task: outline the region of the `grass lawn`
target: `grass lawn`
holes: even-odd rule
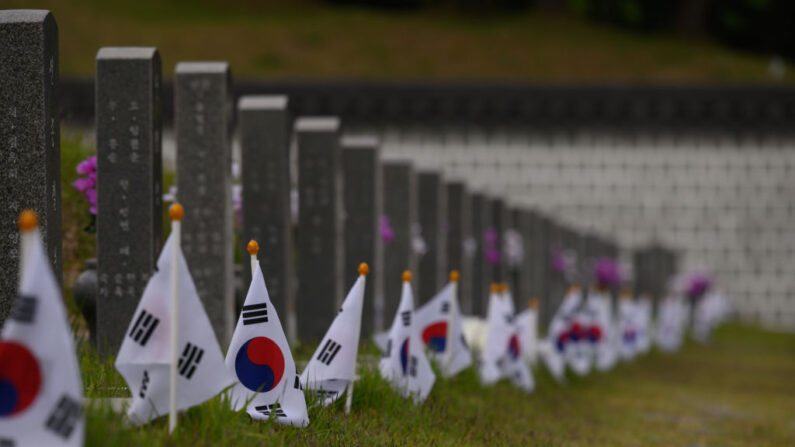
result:
[[[719,330],[711,346],[688,345],[682,352],[672,355],[654,353],[606,374],[593,374],[584,378],[572,378],[568,386],[559,386],[542,370],[536,369],[537,391],[528,396],[504,381],[491,388],[480,387],[473,369],[451,380],[438,379],[425,405],[415,406],[396,395],[374,370],[365,368],[355,390],[351,415],[345,416],[341,406],[310,409],[310,426],[302,429],[251,421],[247,415],[230,411],[220,397],[181,414],[176,435],[169,439],[164,418],[142,428],[127,428],[121,417],[100,406],[88,408],[87,446],[184,445],[194,446],[239,445],[530,445],[679,446],[708,445],[735,446],[795,446],[795,334],[772,333],[740,326],[728,326]],[[87,396],[123,395],[123,382],[110,365],[101,363],[83,346],[82,363]]]
[[[169,77],[177,60],[229,60],[234,76],[282,78],[441,79],[493,79],[542,81],[723,82],[772,82],[768,73],[769,57],[744,54],[721,47],[704,36],[687,36],[671,34],[639,34],[590,23],[571,16],[540,10],[498,15],[466,15],[433,8],[417,12],[391,12],[348,7],[331,8],[322,3],[305,0],[273,0],[265,2],[245,0],[3,0],[1,8],[41,8],[53,10],[60,29],[60,67],[63,76],[93,76],[97,48],[116,45],[157,46],[161,52],[164,73]],[[790,69],[783,82],[795,82],[795,72]]]

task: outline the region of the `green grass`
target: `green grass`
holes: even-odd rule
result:
[[[492,388],[481,387],[472,368],[451,380],[439,379],[424,405],[415,406],[398,396],[370,367],[360,370],[361,380],[356,384],[351,415],[345,415],[340,402],[329,408],[310,407],[310,426],[303,429],[251,421],[247,415],[231,411],[220,396],[180,415],[178,431],[169,438],[164,418],[144,427],[126,427],[121,416],[98,404],[87,410],[87,445],[189,445],[194,447],[224,445],[528,445],[593,445],[620,446],[673,445],[772,446],[795,445],[795,336],[730,325],[719,330],[711,346],[688,345],[682,352],[672,355],[653,353],[630,364],[624,364],[607,374],[593,374],[584,378],[571,377],[568,386],[559,386],[542,370],[536,370],[537,391],[528,396],[502,381]],[[81,352],[87,396],[117,396],[120,379],[109,363],[101,364],[85,348]]]
[[[331,7],[316,1],[192,0],[4,0],[2,8],[41,8],[53,10],[60,29],[60,63],[62,75],[93,76],[96,51],[102,46],[130,45],[159,47],[167,77],[178,60],[229,60],[235,77],[306,78],[421,79],[481,79],[551,81],[715,82],[773,82],[768,73],[769,56],[740,53],[720,46],[707,37],[669,33],[653,34],[635,33],[589,22],[572,16],[538,9],[507,14],[466,15],[435,7],[413,12],[382,11],[350,7]],[[790,69],[782,82],[795,82],[795,71]]]

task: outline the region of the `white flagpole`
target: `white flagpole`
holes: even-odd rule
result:
[[[452,361],[452,352],[454,340],[454,326],[456,323],[458,292],[458,283],[460,276],[458,270],[452,270],[449,275],[452,290],[450,303],[448,312],[448,322],[445,346],[444,367],[443,372],[446,376],[448,372]]]
[[[250,262],[252,278],[253,278],[255,271],[257,266],[258,260],[257,256],[259,249],[258,243],[252,239],[247,245],[247,250],[250,255]]]
[[[184,209],[180,204],[175,202],[169,209],[169,214],[172,224],[171,233],[172,231],[171,288],[171,345],[169,401],[169,433],[173,433],[177,423],[177,380],[178,346],[179,302],[179,280],[178,276],[179,268],[181,237],[181,220],[184,216]]]
[[[354,378],[349,385],[346,393],[345,414],[349,414],[351,409],[354,385],[356,378],[356,374],[354,374]],[[369,272],[369,267],[367,263],[361,263],[358,268],[359,278],[362,282],[362,288],[366,288],[366,276]],[[361,325],[361,317],[357,320],[357,324],[355,333],[356,335],[355,340],[359,340]],[[363,299],[359,301],[360,309],[363,307]],[[358,311],[361,316],[361,310],[358,310]]]
[[[18,225],[20,232],[20,247],[19,270],[19,283],[21,287],[27,265],[27,261],[31,256],[33,244],[38,233],[36,230],[39,224],[38,216],[35,212],[29,209],[25,209],[21,213],[18,219]]]

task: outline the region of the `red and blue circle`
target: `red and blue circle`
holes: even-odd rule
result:
[[[594,325],[589,328],[588,333],[588,337],[591,343],[596,343],[600,341],[602,337],[602,333],[601,329],[598,325]]]
[[[34,401],[41,389],[42,376],[38,361],[28,348],[20,344],[12,342],[0,342],[0,418],[14,416],[26,410]]]
[[[518,360],[521,352],[521,349],[519,339],[516,333],[513,333],[509,339],[508,348],[508,353],[512,361]]]
[[[266,337],[253,337],[240,347],[235,360],[235,370],[237,377],[241,384],[251,391],[262,392],[267,392],[275,388],[280,382],[284,374],[285,366],[285,358],[277,343]]]
[[[426,327],[422,333],[422,338],[424,343],[432,352],[440,353],[445,351],[448,325],[446,321],[439,321],[441,322],[436,322]]]
[[[402,344],[400,350],[400,360],[401,364],[402,372],[404,376],[408,373],[409,353],[409,338],[406,338]]]

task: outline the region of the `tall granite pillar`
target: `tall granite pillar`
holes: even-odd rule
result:
[[[398,307],[402,285],[402,274],[403,270],[410,270],[417,279],[417,258],[412,247],[412,226],[417,222],[417,185],[416,174],[411,163],[407,161],[386,161],[382,164],[384,189],[382,225],[391,233],[392,239],[384,241],[384,321],[388,323],[393,317]]]
[[[492,263],[490,263],[486,251],[487,234],[490,230],[492,224],[491,201],[489,197],[481,193],[473,193],[472,197],[472,230],[476,243],[475,254],[473,262],[473,286],[472,315],[485,316],[488,308],[488,302],[491,284],[494,280]]]
[[[340,120],[332,117],[304,117],[297,120],[295,124],[298,153],[299,220],[298,225],[298,285],[296,314],[298,319],[298,335],[301,340],[320,339],[337,313],[344,297],[343,278],[349,276],[344,274],[343,184],[339,138]]]
[[[511,241],[505,244],[516,244],[516,259],[508,259],[507,272],[508,270],[508,280],[511,288],[516,310],[526,308],[530,297],[527,286],[528,270],[528,254],[525,240],[527,237],[525,230],[526,221],[525,216],[525,211],[519,207],[511,207],[509,210],[509,225],[506,231],[506,239],[509,231]]]
[[[548,325],[562,301],[567,288],[566,276],[564,272],[556,271],[553,267],[553,258],[562,254],[568,255],[562,240],[562,234],[563,228],[555,221],[551,219],[545,219],[545,224],[546,246],[541,248],[545,251],[547,277],[546,288],[547,295],[542,300],[542,315],[545,328]]]
[[[177,173],[178,199],[185,209],[185,216],[182,222],[182,248],[199,295],[219,340],[223,346],[230,340],[235,323],[234,300],[234,268],[233,207],[231,189],[231,135],[234,109],[231,87],[231,72],[226,62],[179,62],[175,69],[174,89],[175,125],[177,144]]]
[[[508,282],[508,269],[504,251],[505,235],[506,231],[509,227],[509,211],[503,198],[494,198],[491,202],[492,222],[491,226],[496,233],[496,242],[500,255],[492,267],[494,280],[496,282]]]
[[[528,230],[530,235],[527,247],[528,247],[527,258],[530,265],[530,285],[529,283],[530,296],[539,299],[539,319],[541,322],[538,330],[545,331],[547,327],[543,322],[549,305],[548,296],[548,291],[549,273],[548,268],[550,261],[550,252],[548,247],[548,243],[546,229],[546,219],[539,213],[532,211],[528,213]]]
[[[379,220],[383,212],[382,207],[383,188],[380,158],[380,143],[376,137],[355,136],[342,139],[342,165],[344,180],[345,238],[345,268],[343,275],[345,287],[350,287],[358,277],[358,265],[366,261],[371,268],[366,283],[360,336],[364,339],[369,339],[373,332],[384,329],[383,288],[383,247],[379,229]]]
[[[96,338],[100,352],[106,355],[115,354],[121,346],[125,333],[148,281],[156,266],[162,240],[161,71],[160,57],[156,48],[132,47],[106,47],[99,50],[96,57],[95,107],[97,152],[97,272],[98,282],[96,312]]]
[[[58,47],[58,28],[52,13],[44,10],[0,10],[0,189],[4,201],[0,209],[0,321],[1,326],[16,298],[19,278],[19,233],[16,220],[23,209],[31,208],[38,214],[41,231],[55,277],[60,283],[62,278],[61,247],[61,230],[60,145],[58,97],[59,72]]]
[[[434,296],[447,281],[446,242],[446,191],[441,173],[428,171],[421,171],[418,175],[418,220],[426,247],[426,251],[419,261],[419,278],[417,282],[418,303],[424,303]]]
[[[243,260],[249,257],[246,247],[249,241],[253,239],[259,244],[258,258],[268,290],[270,299],[283,321],[287,322],[286,314],[293,297],[293,254],[290,209],[290,189],[289,154],[291,131],[287,96],[257,96],[251,95],[240,98],[238,105],[238,115],[241,149],[242,213],[242,231],[238,245]],[[243,277],[246,291],[251,280],[251,271],[243,261]]]
[[[448,270],[459,270],[460,278],[458,290],[458,297],[461,310],[464,314],[472,314],[472,258],[465,250],[465,245],[472,235],[471,199],[465,183],[459,181],[446,183],[447,195],[447,254]]]

